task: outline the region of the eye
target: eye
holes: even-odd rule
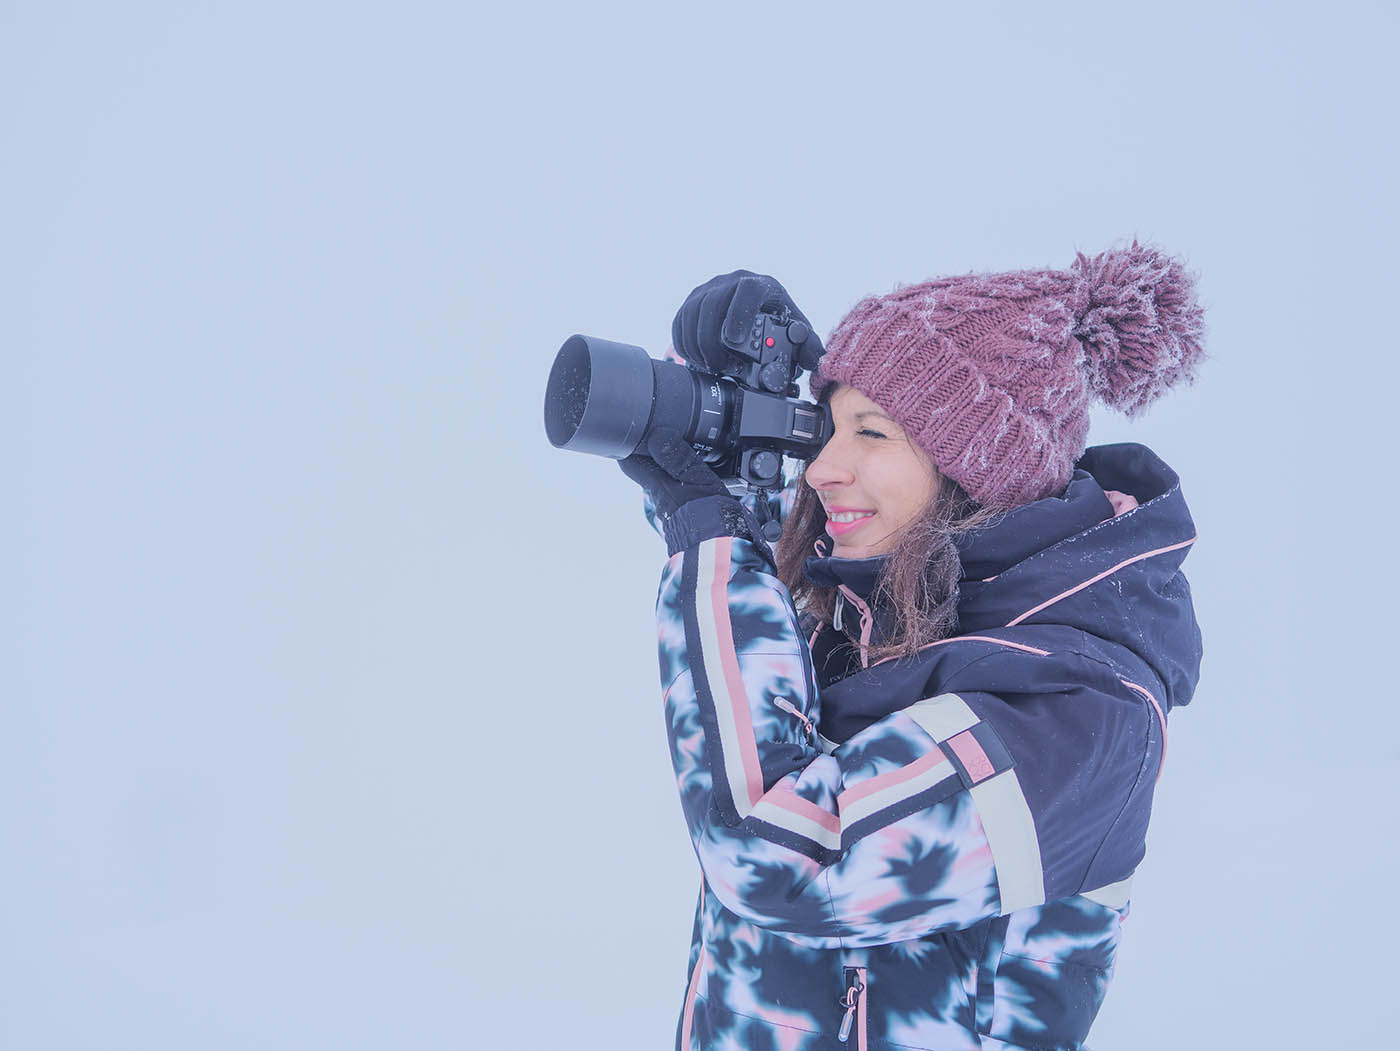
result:
[[[884,439],[888,436],[871,428],[863,428],[856,433],[859,435],[879,439]]]

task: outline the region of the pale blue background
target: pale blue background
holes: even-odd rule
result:
[[[680,817],[660,713],[651,604],[664,551],[638,514],[639,496],[609,462],[551,450],[539,412],[552,353],[574,331],[665,349],[672,312],[693,284],[739,266],[777,274],[824,334],[859,295],[944,273],[1058,264],[1137,234],[1187,257],[1200,272],[1213,354],[1200,379],[1135,423],[1098,414],[1091,441],[1146,441],[1181,472],[1201,537],[1187,562],[1207,645],[1197,702],[1178,714],[1119,970],[1092,1041],[1102,1049],[1305,1048],[1389,1039],[1397,857],[1393,530],[1396,293],[1393,8],[1384,4],[518,5],[510,15],[468,4],[50,4],[0,7],[0,277],[5,505],[0,801],[0,1047],[22,1049],[669,1047],[681,996],[697,869]]]

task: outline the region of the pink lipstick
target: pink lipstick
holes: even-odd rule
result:
[[[825,509],[829,519],[826,524],[826,532],[834,538],[850,532],[858,528],[874,517],[875,512],[867,509],[850,508],[841,506],[832,506]],[[853,516],[859,516],[847,521],[835,521],[832,516]]]

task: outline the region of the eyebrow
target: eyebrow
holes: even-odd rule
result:
[[[860,420],[868,416],[877,416],[892,423],[896,422],[884,413],[874,410],[865,410],[855,414],[854,419]]]

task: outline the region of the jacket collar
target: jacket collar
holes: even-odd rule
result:
[[[841,558],[825,553],[830,550],[829,541],[824,537],[817,541],[819,553],[808,557],[804,563],[804,573],[808,580],[821,587],[838,587],[844,584],[862,598],[868,600],[874,591],[887,556],[878,556],[860,559]]]

